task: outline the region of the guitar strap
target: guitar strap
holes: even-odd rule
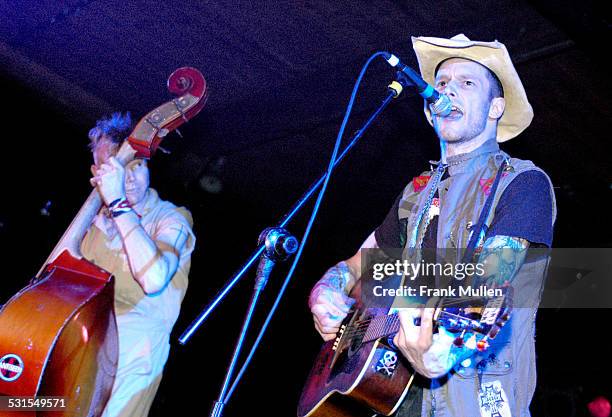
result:
[[[508,165],[507,158],[501,164],[499,168],[494,181],[490,189],[490,192],[486,201],[481,211],[478,222],[472,229],[472,233],[462,260],[464,264],[471,263],[473,258],[476,247],[480,237],[484,230],[486,220],[489,216],[500,180],[503,172]]]

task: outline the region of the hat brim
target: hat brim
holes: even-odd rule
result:
[[[449,39],[430,37],[412,37],[412,41],[419,65],[421,75],[427,83],[434,86],[435,72],[439,64],[446,59],[455,58],[463,58],[478,62],[493,71],[502,84],[506,104],[504,112],[498,123],[497,132],[497,142],[503,142],[515,137],[528,127],[533,118],[533,109],[528,101],[527,96],[521,81],[513,65],[505,46],[499,42],[485,42],[471,41],[464,37],[460,39]],[[432,118],[429,109],[425,105],[425,112],[429,122],[433,125]]]

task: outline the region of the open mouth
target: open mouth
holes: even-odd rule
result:
[[[455,105],[452,105],[451,110],[451,111],[447,117],[447,118],[454,119],[458,119],[462,117],[463,115],[463,110],[459,107]]]

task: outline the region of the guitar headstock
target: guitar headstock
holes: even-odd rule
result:
[[[457,347],[466,344],[475,344],[469,348],[475,348],[481,351],[487,349],[490,340],[495,338],[501,329],[510,318],[512,307],[512,288],[508,286],[500,287],[501,295],[479,299],[469,298],[463,303],[453,300],[452,307],[444,305],[446,301],[442,300],[436,312],[435,320],[438,326],[442,326],[448,331],[455,334],[459,333],[454,342]],[[466,340],[467,335],[471,336]]]
[[[177,97],[163,104],[150,112],[140,120],[127,140],[136,153],[134,157],[149,159],[158,147],[162,139],[169,133],[198,114],[205,104],[208,97],[207,85],[203,75],[197,69],[190,67],[182,67],[173,72],[168,79],[168,90]]]

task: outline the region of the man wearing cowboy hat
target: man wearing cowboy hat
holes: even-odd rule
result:
[[[442,328],[433,335],[433,308],[400,310],[401,328],[391,342],[423,379],[412,384],[405,400],[397,412],[396,416],[450,416],[454,417],[529,416],[529,405],[535,389],[535,316],[547,263],[546,257],[530,256],[527,247],[551,247],[556,208],[552,185],[547,175],[531,162],[512,158],[499,149],[498,143],[514,138],[530,125],[533,113],[520,79],[503,43],[471,41],[462,34],[449,39],[426,37],[412,38],[423,79],[449,98],[453,106],[449,116],[432,115],[426,105],[425,112],[439,139],[442,156],[436,167],[424,172],[408,184],[381,225],[369,236],[354,256],[329,269],[313,288],[309,301],[316,329],[325,340],[332,340],[354,301],[349,295],[361,275],[362,248],[401,248],[404,254],[413,253],[410,249],[463,248],[457,251],[486,267],[485,280],[491,284],[510,282],[521,299],[507,324],[486,350],[480,352],[471,345],[455,346],[453,335]],[[414,319],[419,316],[421,325],[416,325]]]

